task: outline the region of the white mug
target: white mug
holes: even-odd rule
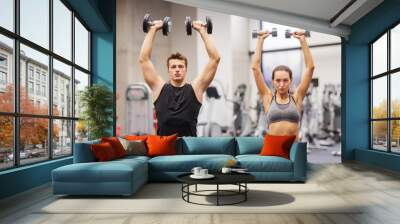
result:
[[[200,176],[207,176],[208,174],[208,169],[201,169],[200,172]]]
[[[222,168],[221,172],[224,173],[229,173],[233,170],[231,168],[227,167],[222,167]]]
[[[195,175],[199,176],[200,175],[201,175],[200,171],[202,170],[202,167],[196,167],[192,168],[191,172]]]

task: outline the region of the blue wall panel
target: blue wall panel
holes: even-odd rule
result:
[[[92,36],[92,63],[93,83],[102,83],[106,85],[111,89],[113,89],[113,79],[114,67],[113,62],[114,58],[113,49],[113,33],[94,33]]]
[[[377,151],[373,151],[365,149],[356,149],[355,152],[355,160],[363,162],[373,166],[381,167],[387,169],[389,169],[395,171],[400,172],[400,155],[395,155],[391,153]]]
[[[0,183],[1,187],[0,192],[0,199],[22,192],[38,186],[42,185],[51,181],[51,171],[56,168],[62,166],[67,165],[72,163],[72,157],[64,158],[64,159],[49,161],[43,163],[26,166],[11,170],[8,170],[0,172]]]
[[[368,45],[354,45],[346,44],[345,48],[346,62],[346,68],[345,84],[346,94],[344,99],[345,101],[345,114],[344,119],[346,119],[345,126],[345,149],[343,153],[343,158],[346,160],[354,160],[354,148],[361,147],[365,148],[368,147],[369,123],[369,86],[368,73],[369,75],[368,66]]]
[[[344,89],[343,94],[344,106],[343,111],[344,117],[343,126],[345,127],[342,146],[342,157],[346,160],[353,160],[353,159],[392,170],[399,170],[400,162],[399,156],[388,154],[383,154],[375,151],[369,150],[370,133],[369,114],[369,105],[370,101],[369,94],[369,44],[389,28],[400,21],[400,0],[386,0],[372,11],[361,19],[351,27],[352,30],[349,39],[344,44],[343,62],[345,67],[342,81]]]

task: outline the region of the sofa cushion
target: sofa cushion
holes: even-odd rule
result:
[[[182,137],[177,144],[178,154],[194,155],[205,154],[217,154],[234,155],[235,151],[235,143],[233,137]]]
[[[64,182],[127,182],[132,181],[133,172],[142,172],[143,166],[147,166],[146,162],[139,160],[131,159],[130,161],[124,160],[118,160],[106,162],[84,163],[80,163],[72,164],[60,167],[52,171],[53,177],[53,181]],[[148,175],[143,173],[143,175]]]
[[[263,141],[265,140],[261,137],[236,137],[237,146],[236,151],[236,155],[251,154],[258,154],[260,153],[263,146]]]
[[[128,163],[132,161],[132,160],[136,160],[144,162],[149,162],[147,161],[151,158],[146,156],[132,155],[128,155],[130,156],[126,156],[126,157],[115,160],[112,161],[115,162],[126,162]]]
[[[289,160],[282,157],[274,156],[270,156],[250,155],[239,155],[235,157],[238,161],[241,168],[247,168],[249,172],[292,172],[293,170],[293,165],[292,161]]]
[[[167,156],[163,156],[155,157],[149,160],[149,170],[154,172],[155,171],[159,171],[168,172],[172,171],[177,172],[191,172],[192,167],[202,167],[208,169],[212,172],[218,171],[226,164],[229,159],[236,159],[230,155],[220,155],[210,154],[208,155],[183,155]]]

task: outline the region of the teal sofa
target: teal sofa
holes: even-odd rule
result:
[[[210,172],[219,172],[228,160],[236,160],[241,168],[247,168],[250,173],[254,175],[257,182],[305,182],[307,164],[306,143],[296,142],[291,146],[290,159],[273,156],[259,156],[263,143],[263,137],[183,137],[178,139],[176,145],[177,155],[152,157],[142,156],[129,156],[116,160],[104,162],[96,162],[89,145],[99,142],[95,141],[75,144],[73,159],[75,163],[52,170],[52,185],[54,194],[81,195],[132,195],[142,186],[148,182],[176,181],[176,177],[181,174],[190,172],[192,168],[198,166],[209,169]]]

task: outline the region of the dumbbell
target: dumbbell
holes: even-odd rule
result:
[[[258,33],[261,32],[257,30],[253,30],[252,33],[252,38],[255,39],[258,37]],[[270,32],[272,35],[272,37],[277,37],[277,28],[272,28],[272,31]]]
[[[185,23],[187,35],[191,35],[192,33],[192,20],[190,16],[187,16],[185,20]],[[212,32],[213,26],[212,21],[210,17],[206,16],[206,23],[204,24],[207,28],[207,32],[208,34],[212,34]]]
[[[163,20],[162,33],[166,36],[171,31],[172,27],[172,22],[170,17],[166,16]],[[146,33],[148,33],[150,26],[153,26],[152,21],[153,23],[153,18],[149,15],[151,14],[145,14],[143,21],[143,31]]]
[[[285,32],[285,37],[287,38],[291,38],[291,37],[293,34],[288,28]],[[310,31],[305,31],[304,35],[306,36],[304,37],[310,37]]]

